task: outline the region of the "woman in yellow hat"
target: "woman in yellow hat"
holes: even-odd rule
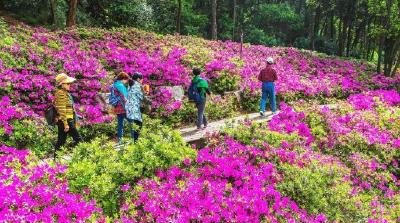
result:
[[[77,116],[73,104],[73,99],[70,93],[69,94],[71,84],[76,81],[76,79],[68,76],[64,73],[56,75],[56,83],[57,87],[55,95],[55,105],[57,112],[58,140],[55,146],[54,157],[56,159],[56,153],[59,148],[65,144],[68,133],[74,139],[75,145],[82,141],[82,138],[77,130],[76,125]]]

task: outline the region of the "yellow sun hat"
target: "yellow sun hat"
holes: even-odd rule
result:
[[[63,84],[66,84],[75,82],[76,80],[75,78],[67,76],[65,73],[61,73],[57,75],[55,79],[56,79],[56,83],[58,87],[59,86]]]

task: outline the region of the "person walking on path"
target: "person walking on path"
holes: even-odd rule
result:
[[[262,82],[262,96],[260,104],[260,116],[264,116],[266,108],[267,97],[269,100],[270,108],[273,114],[276,114],[276,102],[275,85],[275,81],[277,81],[277,74],[275,70],[272,66],[274,63],[274,61],[272,57],[268,57],[266,61],[267,62],[266,67],[262,70],[261,71],[258,77],[258,80]]]
[[[83,140],[76,127],[78,118],[74,108],[74,103],[73,98],[69,92],[71,84],[77,80],[62,73],[56,76],[56,82],[55,103],[55,107],[57,111],[57,117],[56,117],[58,129],[58,138],[57,142],[55,146],[54,155],[54,159],[56,158],[56,154],[60,147],[64,145],[68,134],[73,138],[75,146],[76,145]]]
[[[128,74],[124,72],[120,72],[117,76],[117,77],[111,88],[111,91],[115,91],[110,93],[113,94],[117,97],[119,97],[119,101],[118,102],[114,107],[114,113],[116,114],[117,118],[117,130],[118,144],[122,144],[123,131],[124,127],[124,121],[126,118],[126,113],[125,106],[128,93],[126,85],[127,85],[129,80],[129,76]]]
[[[194,86],[199,94],[199,99],[195,101],[198,112],[197,123],[197,128],[198,130],[202,129],[202,125],[204,125],[204,129],[206,128],[208,123],[207,120],[205,113],[206,101],[207,94],[209,95],[210,93],[209,86],[207,81],[200,77],[201,70],[199,68],[195,68],[194,70],[193,68],[193,73],[194,77],[191,84],[194,85]]]
[[[142,118],[141,105],[144,98],[143,87],[142,82],[143,84],[143,76],[142,74],[137,72],[132,76],[132,80],[129,81],[128,93],[126,107],[125,105],[126,110],[126,114],[127,118],[130,123],[131,134],[135,144],[136,141],[137,142],[142,126],[143,121]],[[132,123],[134,124],[133,129],[132,127]],[[147,89],[144,90],[147,92]]]

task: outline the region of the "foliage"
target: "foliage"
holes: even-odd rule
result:
[[[250,90],[245,90],[241,95],[241,105],[243,109],[243,110],[248,111],[255,112],[259,111],[260,107],[261,96],[261,92],[260,91],[254,92],[248,91]]]
[[[285,164],[279,167],[283,175],[283,181],[278,184],[277,188],[285,195],[290,197],[297,202],[299,206],[307,210],[311,213],[325,213],[327,217],[330,221],[348,222],[356,222],[365,220],[368,216],[368,203],[372,201],[372,197],[359,195],[357,196],[352,195],[352,190],[351,183],[345,181],[344,178],[346,173],[344,168],[336,164],[327,164],[311,163],[311,165],[306,167],[300,167],[293,165]],[[358,202],[359,206],[355,206]]]
[[[253,30],[252,28],[246,36],[246,40],[251,43],[253,44],[257,44],[269,46],[278,46],[282,44],[282,40],[278,39],[274,37],[268,36],[263,30],[258,28],[254,28]]]
[[[290,198],[282,196],[275,188],[278,174],[274,165],[268,162],[257,162],[258,158],[266,158],[257,148],[244,146],[233,140],[228,138],[208,148],[200,149],[193,171],[188,171],[174,167],[158,173],[156,179],[140,181],[134,189],[127,188],[126,199],[122,209],[123,219],[140,220],[144,222],[163,221],[176,221],[180,222],[195,221],[208,222],[233,221],[238,222],[279,221],[285,219],[291,221],[301,220],[308,222],[326,222],[324,214],[309,215],[294,202]],[[185,165],[190,168],[191,160],[186,160]],[[147,201],[151,197],[151,202]]]
[[[112,216],[118,212],[120,206],[121,192],[121,186],[128,184],[134,185],[140,178],[153,176],[158,169],[165,169],[173,165],[179,165],[185,158],[189,158],[193,159],[196,155],[195,151],[187,146],[179,134],[168,127],[161,125],[159,121],[148,121],[142,131],[139,141],[135,144],[125,146],[118,152],[114,147],[114,143],[107,142],[107,139],[101,138],[96,139],[89,143],[83,143],[79,145],[73,150],[70,160],[62,161],[68,164],[67,177],[70,184],[71,191],[78,192],[83,192],[86,199],[95,199],[107,215]]]
[[[280,147],[282,143],[292,143],[298,140],[298,136],[296,134],[288,135],[279,133],[269,130],[267,126],[262,123],[250,123],[246,124],[240,125],[234,128],[225,128],[223,133],[234,139],[239,141],[245,145],[249,145],[259,147],[263,147],[267,145],[276,148]]]
[[[239,109],[237,100],[233,95],[228,96],[213,95],[207,96],[206,111],[206,116],[208,119],[208,121],[211,121],[223,119],[231,117],[239,113]],[[185,99],[182,103],[182,108],[169,115],[163,117],[162,121],[164,125],[165,124],[176,127],[180,127],[186,125],[190,125],[196,122],[197,118],[197,111],[196,104]]]
[[[55,141],[56,143],[57,134],[55,128],[49,128],[46,123],[41,120],[24,119],[20,120],[17,120],[12,123],[13,127],[13,134],[8,135],[4,134],[5,135],[0,134],[0,144],[5,145],[19,149],[25,149],[29,148],[36,156],[42,158],[53,152]]]
[[[295,13],[293,6],[287,3],[273,4],[269,4],[265,3],[263,4],[259,4],[254,12],[252,12],[249,23],[253,25],[259,29],[249,29],[250,36],[255,34],[257,31],[261,41],[269,41],[270,44],[266,45],[281,45],[291,43],[293,43],[295,39],[301,35],[301,30],[303,29],[302,18],[300,14]],[[276,43],[272,42],[274,39]]]
[[[238,90],[239,86],[240,76],[234,73],[232,73],[228,71],[224,71],[220,73],[218,77],[212,79],[211,82],[211,89],[213,93],[218,94],[222,94],[226,92]]]

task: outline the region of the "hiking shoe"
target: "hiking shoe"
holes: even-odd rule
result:
[[[264,112],[260,111],[260,115],[263,116],[264,116]]]

